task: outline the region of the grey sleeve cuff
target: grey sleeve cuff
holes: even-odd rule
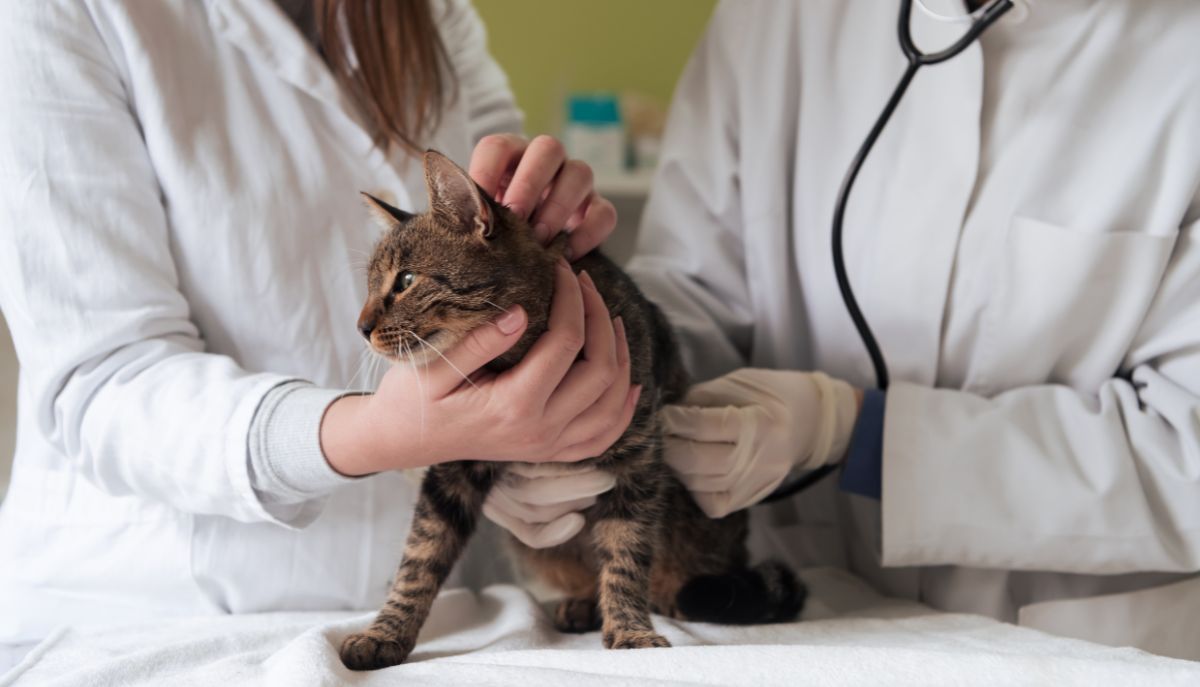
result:
[[[331,403],[347,393],[339,391],[318,388],[306,382],[293,381],[284,383],[270,390],[262,400],[251,422],[248,443],[248,456],[251,484],[263,505],[272,515],[293,526],[302,527],[319,514],[324,497],[336,488],[357,481],[338,473],[330,467],[321,449],[319,431],[323,415]]]

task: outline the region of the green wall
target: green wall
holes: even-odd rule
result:
[[[526,115],[526,131],[530,134],[559,132],[563,95],[571,91],[605,90],[641,92],[667,105],[679,74],[705,26],[716,0],[473,0],[488,29],[490,50],[507,73],[518,101]]]

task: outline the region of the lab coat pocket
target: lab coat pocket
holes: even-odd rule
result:
[[[1200,660],[1200,607],[1200,576],[1132,592],[1084,598],[1042,602],[1025,606],[1019,610],[1018,621],[1020,625],[1051,633],[1113,646],[1131,646],[1162,655],[1191,660]]]
[[[988,306],[983,328],[985,346],[974,388],[991,393],[1033,384],[1058,383],[1089,392],[1116,374],[1157,290],[1174,243],[1174,237],[1131,232],[1105,232],[1063,227],[1020,215],[1012,220],[1004,243],[994,300]]]

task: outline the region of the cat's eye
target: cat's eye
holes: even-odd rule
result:
[[[399,274],[396,278],[393,288],[393,293],[398,294],[411,287],[415,279],[415,275],[411,272],[406,271]]]

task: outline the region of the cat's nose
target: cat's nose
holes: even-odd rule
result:
[[[377,301],[373,298],[369,298],[360,312],[357,322],[358,329],[364,338],[370,343],[372,333],[377,325],[381,310]]]
[[[376,325],[374,319],[359,319],[358,328],[363,337],[369,342],[373,331]]]

